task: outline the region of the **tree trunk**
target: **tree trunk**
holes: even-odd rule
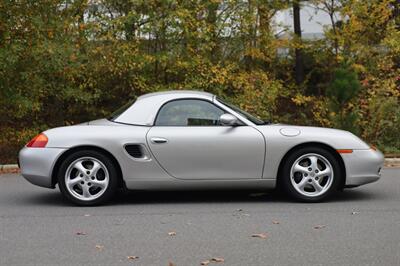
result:
[[[304,66],[302,50],[301,48],[296,48],[295,51],[295,80],[297,85],[301,84],[304,80]],[[299,0],[294,0],[293,3],[293,16],[294,32],[299,41],[301,42],[301,30],[300,13],[300,9]]]
[[[400,0],[396,0],[393,4],[394,5],[393,10],[393,11],[392,15],[395,21],[397,31],[398,30],[400,30]]]
[[[207,10],[208,14],[207,15],[207,19],[206,19],[211,31],[211,49],[209,55],[210,60],[214,63],[218,61],[220,52],[217,33],[217,28],[218,30],[217,23],[217,15],[219,4],[216,2],[210,2],[207,6]]]

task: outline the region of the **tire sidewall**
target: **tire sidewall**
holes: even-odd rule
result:
[[[68,200],[72,202],[77,205],[84,206],[93,206],[105,203],[114,195],[118,187],[118,173],[111,159],[107,156],[100,152],[91,150],[84,151],[78,151],[67,156],[60,166],[57,176],[59,188],[63,196]],[[109,174],[109,182],[108,186],[105,191],[100,197],[93,200],[87,201],[81,200],[74,197],[68,190],[65,181],[65,175],[67,170],[71,163],[78,159],[84,157],[92,157],[102,162],[105,166]]]
[[[338,188],[341,182],[342,177],[342,173],[340,165],[337,159],[331,152],[319,147],[304,147],[293,152],[288,156],[283,166],[282,177],[281,175],[283,187],[289,196],[297,200],[305,202],[319,202],[328,199]],[[333,179],[332,183],[330,187],[324,194],[314,197],[309,197],[304,195],[300,193],[293,187],[290,176],[291,176],[291,170],[292,166],[297,159],[303,155],[307,154],[312,153],[318,154],[324,157],[328,160],[331,165],[333,169]]]

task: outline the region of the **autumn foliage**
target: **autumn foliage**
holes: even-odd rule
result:
[[[327,1],[322,0],[300,1],[300,6],[312,4],[332,18],[332,25],[325,28],[325,37],[321,39],[304,39],[287,30],[279,34],[274,17],[278,11],[292,8],[293,1],[276,1],[246,0],[228,1],[132,0],[128,1],[110,0],[63,1],[51,0],[23,1],[0,1],[0,163],[14,162],[18,151],[28,140],[39,132],[51,127],[73,124],[106,116],[127,101],[147,92],[185,89],[202,90],[214,93],[265,119],[275,122],[343,128],[354,132],[386,152],[399,152],[400,98],[400,3],[393,0],[359,1],[355,0]],[[301,61],[304,79],[295,79],[295,60],[301,50]]]

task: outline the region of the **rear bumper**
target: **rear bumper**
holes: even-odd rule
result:
[[[55,186],[52,182],[52,173],[55,163],[59,157],[66,149],[54,148],[30,148],[24,147],[19,153],[19,162],[22,176],[31,183],[38,186],[49,188],[53,188]]]
[[[355,150],[351,153],[345,154],[341,154],[346,168],[346,180],[345,187],[353,187],[377,181],[381,176],[380,172],[383,166],[384,162],[384,156],[380,151],[370,150]]]

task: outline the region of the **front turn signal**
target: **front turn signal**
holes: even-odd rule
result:
[[[340,149],[336,151],[339,153],[344,154],[352,153],[354,151],[351,149]]]
[[[47,145],[48,141],[48,137],[43,133],[40,133],[40,134],[36,136],[30,141],[28,143],[26,146],[28,147],[35,148],[43,148]]]

